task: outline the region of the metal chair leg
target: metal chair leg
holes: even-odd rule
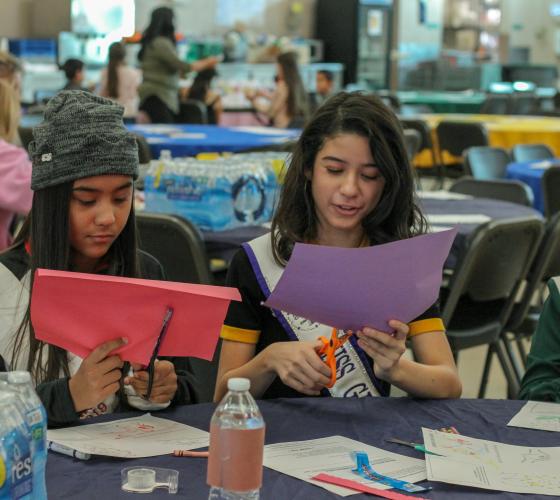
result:
[[[508,399],[516,399],[520,389],[520,384],[514,371],[510,364],[509,357],[507,353],[507,350],[502,339],[498,339],[494,344],[495,351],[499,360],[507,382],[508,390]]]
[[[491,366],[492,358],[493,360],[494,349],[491,343],[488,347],[488,349],[486,357],[480,385],[479,389],[478,398],[481,399],[485,397],[488,380]]]

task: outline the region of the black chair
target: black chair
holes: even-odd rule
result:
[[[481,180],[465,177],[456,181],[448,190],[452,192],[469,195],[479,198],[487,198],[501,200],[528,206],[532,206],[533,194],[530,188],[524,182],[513,180]]]
[[[512,150],[513,161],[518,162],[526,162],[538,160],[542,160],[554,158],[554,153],[546,144],[519,144],[514,146]]]
[[[509,154],[506,150],[502,148],[483,146],[475,146],[466,150],[464,154],[464,160],[466,171],[476,179],[484,180],[501,179],[505,178],[507,166],[511,161]]]
[[[549,167],[544,173],[541,182],[544,204],[544,215],[548,218],[560,212],[560,167]]]
[[[400,100],[397,95],[390,92],[384,91],[377,92],[377,96],[382,102],[396,113],[400,113],[401,104]]]
[[[212,283],[209,265],[203,240],[197,227],[187,220],[177,215],[155,213],[139,212],[136,215],[140,248],[154,256],[161,264],[169,281],[208,284]]]
[[[193,99],[187,99],[180,102],[180,108],[178,118],[178,123],[193,124],[208,124],[208,119],[206,106],[203,102]]]
[[[509,114],[510,106],[510,99],[509,95],[498,94],[494,95],[488,95],[484,101],[481,106],[480,113],[483,114],[500,114],[502,115]]]
[[[526,274],[542,236],[543,228],[542,222],[536,218],[507,219],[495,220],[482,225],[469,236],[466,249],[460,257],[446,289],[442,289],[441,298],[442,308],[442,317],[447,328],[446,332],[455,360],[461,350],[477,346],[488,345],[497,355],[508,382],[508,392],[511,397],[516,396],[516,377],[511,366],[500,335],[507,322],[513,306],[516,294]],[[485,386],[480,386],[479,397],[483,397]]]
[[[149,164],[153,157],[152,156],[150,147],[145,137],[139,134],[134,133],[138,148],[139,164],[142,165]]]
[[[536,328],[544,300],[543,294],[547,281],[552,277],[560,275],[560,213],[558,213],[546,223],[543,237],[527,274],[522,291],[521,296],[517,298],[507,322],[501,334],[512,368],[520,385],[526,365],[527,354],[522,340],[531,336]],[[487,356],[481,385],[485,388],[494,351],[489,349]],[[520,366],[513,351],[514,343],[516,346],[522,366]]]
[[[457,122],[444,120],[437,125],[436,131],[439,147],[439,162],[443,167],[444,174],[455,176],[464,174],[464,168],[462,160],[452,164],[444,164],[443,158],[444,152],[457,157],[462,157],[464,151],[469,148],[476,146],[489,146],[488,135],[485,126],[479,123]]]
[[[417,153],[420,151],[422,140],[420,133],[416,130],[412,129],[404,129],[403,132],[404,141],[409,161],[413,162],[412,161]]]
[[[404,130],[416,130],[420,135],[421,139],[418,152],[426,150],[430,152],[433,167],[429,168],[423,167],[418,167],[414,170],[420,175],[428,174],[435,175],[439,178],[440,188],[443,183],[443,174],[442,169],[439,163],[432,139],[431,131],[429,126],[426,121],[419,119],[399,119]]]
[[[32,127],[29,127],[19,126],[18,129],[19,136],[23,147],[28,151],[28,148],[29,144],[33,139],[33,131]]]
[[[509,114],[516,115],[530,115],[538,113],[539,104],[536,96],[532,94],[515,94],[511,97],[511,101]]]

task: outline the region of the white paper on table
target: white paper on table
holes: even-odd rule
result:
[[[560,162],[557,160],[543,160],[541,161],[531,162],[529,166],[530,169],[547,169],[554,166],[560,166]]]
[[[511,445],[459,435],[446,433],[423,428],[424,446],[429,451],[443,456],[438,456],[429,454],[425,454],[428,479],[447,483],[509,492],[550,495],[560,495],[560,447],[528,447]]]
[[[341,496],[347,496],[360,493],[354,490],[313,480],[310,479],[321,472],[342,478],[353,480],[363,484],[381,489],[389,489],[390,487],[379,483],[367,480],[351,471],[356,465],[349,453],[353,451],[362,451],[368,454],[370,463],[373,469],[381,474],[407,481],[412,483],[426,479],[426,471],[424,461],[390,452],[341,436],[332,436],[324,438],[267,445],[264,448],[264,465],[277,471],[316,485]]]
[[[427,214],[426,217],[430,225],[463,224],[482,224],[488,222],[492,218],[484,214]]]
[[[544,402],[528,401],[523,407],[510,421],[507,425],[509,426],[551,431],[560,432],[560,404],[552,402]]]
[[[169,133],[169,137],[175,139],[204,139],[208,136],[204,133],[197,133],[179,132],[175,132],[170,134]]]
[[[209,433],[193,427],[170,420],[154,417],[149,412],[143,416],[100,423],[48,430],[46,439],[85,453],[125,458],[132,458],[156,456],[169,454],[178,449],[188,450],[209,446]]]
[[[460,193],[456,193],[444,190],[439,190],[435,191],[417,191],[417,196],[421,199],[451,200],[460,200],[473,199],[473,196],[468,195]]]
[[[243,126],[239,127],[235,127],[231,130],[263,135],[284,136],[288,135],[288,133],[285,129],[281,129],[272,127],[258,126]]]
[[[148,144],[153,144],[168,143],[169,141],[169,139],[165,137],[147,137],[145,138]]]
[[[180,128],[176,126],[163,124],[145,124],[143,125],[136,125],[133,130],[147,133],[156,134],[160,134],[164,135],[182,132]]]

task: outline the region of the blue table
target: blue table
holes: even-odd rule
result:
[[[527,162],[511,163],[507,166],[506,177],[507,178],[521,181],[529,185],[534,195],[534,207],[544,214],[544,201],[542,191],[541,180],[547,168],[536,168],[540,164],[544,165],[544,160],[536,160],[538,161]],[[550,166],[560,166],[560,159],[550,161]]]
[[[508,427],[507,423],[520,409],[525,402],[502,400],[419,400],[408,398],[351,398],[345,399],[323,398],[297,398],[262,401],[258,402],[266,423],[266,444],[341,435],[387,450],[417,458],[423,458],[422,453],[406,447],[386,442],[387,438],[394,437],[417,442],[422,439],[421,427],[436,428],[453,425],[464,435],[511,444],[530,446],[560,446],[560,433]],[[47,463],[47,490],[50,499],[130,499],[135,497],[120,490],[120,472],[122,468],[143,465],[179,469],[179,489],[177,497],[195,500],[206,500],[208,493],[206,482],[206,460],[197,458],[180,458],[165,456],[129,460],[103,457],[95,457],[88,461],[81,461],[50,452]],[[323,489],[269,469],[264,468],[262,500],[333,500],[341,498]],[[434,489],[420,495],[427,498],[451,500],[496,498],[501,499],[544,499],[552,497],[506,493],[433,482],[428,482]],[[214,407],[213,403],[181,407],[156,413],[157,415],[207,430]],[[145,494],[142,498],[170,498],[166,490],[156,491],[152,494]],[[135,416],[130,413],[97,418],[96,421]],[[367,500],[373,497],[357,493],[352,499]]]
[[[290,129],[279,129],[264,127],[244,127],[232,128],[209,125],[176,125],[152,124],[150,125],[129,125],[128,129],[145,137],[149,145],[153,158],[158,158],[161,150],[170,150],[173,157],[195,156],[200,153],[238,152],[249,149],[273,145],[296,139],[300,135],[300,130]]]

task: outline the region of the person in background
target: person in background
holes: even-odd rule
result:
[[[8,52],[0,51],[0,80],[5,80],[13,86],[19,94],[21,85],[21,63],[17,58]]]
[[[107,68],[104,68],[101,74],[101,80],[99,90],[100,95],[111,99],[121,104],[124,108],[124,116],[125,120],[132,120],[136,117],[138,110],[138,88],[141,82],[141,73],[136,69],[126,65],[125,61],[126,55],[126,49],[124,44],[120,42],[114,42],[109,48],[109,60]]]
[[[549,295],[544,305],[540,315],[536,331],[532,338],[531,348],[527,361],[527,369],[522,381],[519,399],[560,402],[560,277],[556,277],[549,280],[548,285]]]
[[[47,413],[49,425],[67,425],[80,419],[121,410],[128,410],[147,389],[147,372],[139,366],[133,366],[133,375],[126,370],[122,360],[112,352],[127,343],[125,338],[117,338],[99,345],[84,359],[62,349],[36,339],[30,317],[30,306],[35,270],[39,268],[160,280],[165,279],[159,261],[137,248],[134,208],[134,181],[138,176],[138,155],[136,139],[122,124],[123,107],[112,101],[84,91],[61,91],[47,103],[43,122],[32,130],[34,138],[29,147],[33,165],[31,183],[34,194],[31,212],[11,247],[0,255],[0,354],[13,370],[29,370]],[[142,404],[143,409],[160,409],[172,403],[181,404],[194,401],[194,390],[189,374],[175,371],[174,359],[159,359],[155,365],[154,384],[150,399]]]
[[[139,88],[140,108],[149,118],[152,123],[172,123],[176,121],[176,116],[179,112],[179,80],[182,75],[191,71],[200,71],[215,66],[219,60],[214,56],[191,63],[184,62],[178,57],[176,49],[174,17],[172,9],[165,7],[159,7],[152,12],[150,24],[143,33],[140,50],[138,56],[143,74],[143,80]]]
[[[19,99],[17,91],[8,80],[0,79],[0,251],[6,248],[11,242],[11,236],[10,231],[16,214],[26,214],[31,208],[33,194],[30,187],[31,181],[31,163],[25,149],[14,144],[17,135],[20,113]]]
[[[214,68],[210,68],[202,71],[198,72],[190,88],[186,94],[186,98],[193,99],[203,102],[206,107],[208,120],[208,124],[217,124],[220,122],[220,118],[223,108],[221,98],[222,97],[211,89],[211,80],[218,74]]]
[[[251,379],[251,392],[257,398],[272,398],[328,395],[338,397],[389,396],[391,383],[415,397],[434,398],[455,398],[461,395],[461,384],[436,302],[408,325],[395,317],[386,325],[391,334],[365,326],[336,352],[338,376],[333,387],[327,391],[331,373],[317,352],[323,343],[317,339],[323,335],[329,336],[330,328],[294,315],[272,310],[261,305],[281,277],[296,242],[338,247],[355,248],[376,245],[408,238],[424,233],[427,228],[426,221],[415,201],[414,182],[398,119],[378,98],[357,93],[340,93],[331,98],[317,110],[303,131],[293,151],[273,220],[270,233],[248,243],[235,255],[229,269],[226,284],[240,289],[242,302],[231,302],[221,334],[223,340],[214,400],[219,401],[226,392],[228,378],[243,377]],[[403,357],[408,339],[415,356],[415,361]]]
[[[63,89],[64,90],[82,90],[87,91],[88,89],[84,88],[82,85],[85,77],[84,72],[84,64],[80,59],[70,58],[63,64],[61,68],[64,72],[67,80],[67,82]]]
[[[316,104],[321,105],[325,101],[332,95],[333,91],[333,79],[334,77],[332,72],[328,70],[319,70],[316,74]]]
[[[297,55],[291,51],[278,55],[276,69],[276,87],[272,94],[261,90],[255,93],[247,92],[246,96],[251,102],[256,110],[267,115],[274,127],[283,128],[302,128],[309,115],[309,107],[308,98],[297,65]],[[264,103],[258,97],[265,97],[269,101]]]

